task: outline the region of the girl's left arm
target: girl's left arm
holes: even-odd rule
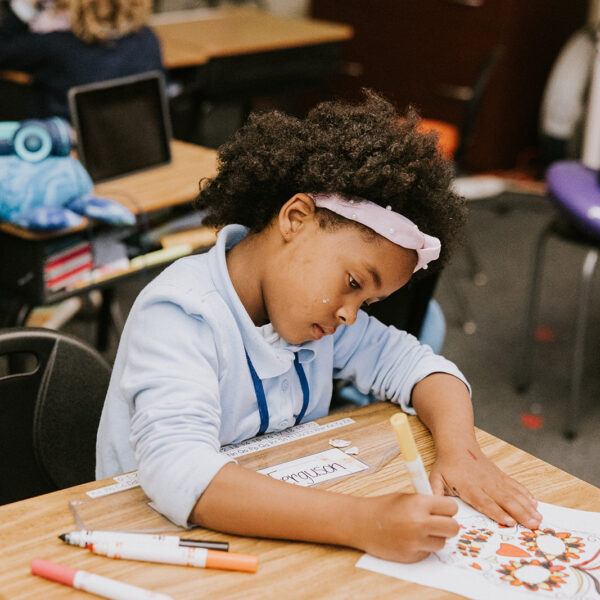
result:
[[[526,488],[502,472],[481,450],[475,437],[473,409],[469,393],[464,383],[452,375],[444,373],[433,373],[420,381],[413,387],[412,404],[418,415],[431,432],[436,446],[437,457],[430,474],[430,479],[434,494],[445,494],[457,496],[501,524],[514,525],[515,520],[530,528],[538,527],[542,518],[536,509],[536,501]]]

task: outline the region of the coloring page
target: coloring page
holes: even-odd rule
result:
[[[531,530],[519,525],[508,527],[499,525],[458,499],[459,510],[456,516],[460,529],[457,536],[448,540],[444,549],[417,563],[405,564],[380,560],[364,554],[356,566],[413,582],[457,593],[471,599],[500,600],[543,598],[590,600],[600,600],[600,513],[586,512],[543,503],[538,503],[538,511],[544,516],[539,529]]]

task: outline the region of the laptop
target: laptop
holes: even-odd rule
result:
[[[72,123],[76,131],[78,157],[95,183],[170,163],[171,158],[170,149],[171,129],[165,90],[164,74],[158,70],[141,74],[73,87],[69,90],[68,97]]]

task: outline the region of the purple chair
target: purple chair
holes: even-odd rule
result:
[[[596,171],[587,168],[578,161],[561,161],[551,165],[546,174],[548,193],[550,199],[559,211],[540,236],[536,248],[533,275],[524,331],[525,336],[517,379],[517,390],[526,391],[531,381],[533,342],[539,308],[541,280],[545,246],[551,234],[564,240],[586,247],[587,252],[583,261],[579,286],[574,346],[571,371],[571,386],[564,435],[569,439],[576,437],[580,406],[580,398],[586,328],[592,279],[596,269],[600,244],[600,188]]]

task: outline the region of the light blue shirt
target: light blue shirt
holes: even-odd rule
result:
[[[98,431],[96,477],[102,478],[137,469],[143,489],[162,513],[177,524],[186,525],[192,508],[217,472],[232,459],[219,452],[221,446],[253,437],[259,431],[260,421],[256,396],[246,358],[246,351],[264,387],[270,417],[268,431],[278,431],[292,426],[301,409],[303,397],[300,382],[293,365],[295,351],[306,374],[311,397],[303,423],[328,415],[334,378],[353,379],[360,390],[400,404],[405,411],[415,414],[409,402],[414,385],[432,372],[447,372],[466,382],[458,368],[407,333],[385,325],[360,310],[354,325],[338,327],[336,333],[298,346],[288,344],[268,328],[255,326],[237,295],[228,274],[225,252],[248,234],[246,228],[232,224],[221,231],[215,246],[208,253],[182,258],[166,269],[142,291],[133,305],[121,339]]]

